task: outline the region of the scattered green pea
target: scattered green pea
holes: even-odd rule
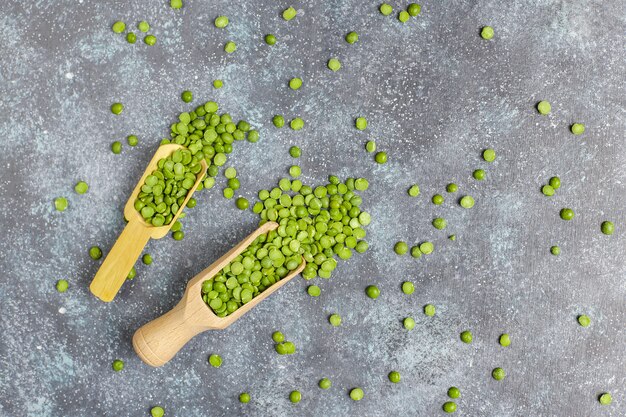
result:
[[[294,90],[298,90],[302,85],[303,84],[302,79],[295,77],[296,78],[292,78],[289,82],[289,87]]]
[[[298,165],[294,165],[290,167],[289,172],[290,176],[294,178],[296,178],[300,176],[301,174],[301,169]]]
[[[271,34],[267,34],[264,38],[264,41],[269,45],[273,45],[276,43],[276,39],[275,35]]]
[[[391,371],[388,375],[390,382],[395,383],[399,383],[401,378],[400,373],[396,371]]]
[[[209,357],[209,361],[210,365],[216,368],[219,368],[222,364],[222,359],[220,355],[216,354],[211,354]]]
[[[420,5],[415,3],[411,3],[407,8],[407,12],[408,12],[410,16],[414,17],[420,14],[421,10],[421,6]]]
[[[460,200],[460,205],[464,208],[469,209],[473,207],[475,203],[474,198],[468,195],[463,197]]]
[[[296,352],[296,348],[294,343],[287,341],[285,342],[279,343],[275,345],[275,349],[278,354],[283,355],[290,355],[295,353]]]
[[[425,255],[431,254],[434,250],[434,245],[432,242],[428,242],[428,241],[420,244],[419,247],[420,252]]]
[[[454,413],[457,409],[457,405],[456,403],[451,401],[448,401],[444,403],[442,407],[445,413]]]
[[[413,318],[409,317],[408,317],[403,320],[403,327],[404,325],[405,329],[410,330],[414,329],[415,325],[415,321]]]
[[[483,151],[483,159],[487,162],[491,162],[495,161],[496,157],[496,155],[495,150],[494,150],[490,148]]]
[[[506,347],[510,346],[511,343],[509,334],[505,333],[504,333],[500,336],[499,340],[499,344],[504,347]]]
[[[192,101],[193,99],[193,95],[191,91],[187,90],[186,90],[181,93],[181,98],[183,102],[188,103]]]
[[[575,135],[580,135],[584,133],[585,129],[585,128],[584,124],[579,123],[575,123],[571,125],[571,132]]]
[[[92,246],[89,250],[89,255],[92,259],[97,260],[99,260],[102,256],[102,252],[100,248],[96,246]]]
[[[213,81],[213,87],[216,89],[221,89],[223,86],[223,81],[219,79],[217,79]]]
[[[137,27],[141,32],[145,33],[149,31],[150,27],[149,23],[145,21],[140,21],[137,26]]]
[[[56,284],[56,289],[59,293],[63,293],[66,292],[69,286],[68,281],[63,279],[59,280],[58,280]]]
[[[560,178],[555,176],[556,177],[551,177],[549,181],[549,185],[555,190],[561,187],[561,182]]]
[[[224,51],[229,54],[235,52],[237,48],[237,47],[236,43],[232,41],[228,41],[225,45],[224,47]]]
[[[366,295],[372,299],[376,299],[379,297],[380,293],[380,291],[377,286],[373,285],[368,285],[370,286],[366,287]]]
[[[245,392],[239,395],[239,401],[242,403],[249,403],[251,399],[251,397],[249,393]]]
[[[300,130],[304,127],[304,123],[303,119],[297,117],[293,119],[292,119],[290,123],[290,127],[291,129],[296,131]]]
[[[476,169],[472,174],[475,180],[481,181],[485,179],[486,173],[483,169]]]
[[[135,33],[134,32],[130,32],[126,34],[126,41],[131,44],[135,44],[137,39],[137,37]]]
[[[561,250],[560,247],[555,245],[556,246],[552,246],[550,249],[551,254],[555,256],[559,256],[561,254]]]
[[[537,110],[540,114],[544,115],[548,115],[551,111],[551,104],[547,101],[544,100],[537,103]]]
[[[466,330],[462,332],[461,331],[460,337],[461,341],[467,344],[468,344],[472,343],[473,339],[473,336],[471,332],[472,331]]]
[[[408,281],[404,281],[402,285],[402,289],[403,293],[409,295],[413,293],[415,289],[413,282]]]
[[[179,230],[172,233],[172,236],[174,240],[179,241],[183,239],[184,237],[184,232],[181,230]]]
[[[435,315],[436,311],[436,310],[435,306],[431,304],[428,304],[424,306],[424,314],[427,316],[431,317]]]
[[[329,317],[329,321],[332,326],[337,327],[341,325],[342,319],[340,315],[338,314],[333,314]]]
[[[215,18],[214,23],[215,27],[218,28],[225,28],[229,23],[229,18],[226,16],[219,16]]]
[[[124,109],[124,107],[122,103],[113,103],[111,106],[111,111],[112,113],[117,115],[121,114]]]
[[[350,398],[355,401],[358,401],[364,398],[364,393],[362,389],[360,388],[353,388],[350,392]]]
[[[317,297],[321,295],[321,290],[319,286],[315,285],[310,285],[309,287],[308,285],[307,292],[308,294],[313,297]]]
[[[612,398],[611,394],[607,392],[600,395],[598,399],[601,405],[610,405],[612,402]]]
[[[121,21],[116,21],[112,26],[112,31],[119,34],[125,31],[126,27],[125,23]]]
[[[119,359],[117,359],[112,362],[112,367],[114,371],[118,372],[122,370],[123,370],[125,364],[123,363],[125,362]]]
[[[58,211],[64,211],[67,209],[68,205],[68,201],[66,198],[62,197],[59,197],[54,200],[55,209]]]
[[[319,388],[326,390],[332,387],[332,382],[327,378],[322,378],[319,382],[318,384]]]
[[[183,1],[181,0],[170,0],[170,7],[173,9],[179,9],[183,7]]]
[[[449,236],[448,235],[448,239],[452,241],[456,241],[456,236],[457,235],[453,234]]]
[[[346,33],[345,39],[349,44],[353,44],[357,42],[359,38],[359,36],[356,32],[352,31],[347,34]]]
[[[153,35],[148,35],[144,37],[144,43],[149,46],[152,46],[156,44],[157,40],[157,38]]]
[[[460,390],[456,387],[453,386],[448,389],[447,394],[450,398],[455,399],[459,398],[460,396]]]
[[[136,274],[136,270],[134,266],[133,266],[129,272],[127,276],[127,280],[131,280],[135,278]]]
[[[330,70],[334,72],[338,71],[341,67],[341,65],[340,61],[336,58],[332,58],[328,61],[327,65]]]
[[[358,117],[355,121],[355,126],[357,129],[362,131],[366,129],[367,127],[367,122],[366,118],[362,117]]]
[[[282,332],[278,331],[276,331],[272,334],[272,338],[275,343],[281,343],[283,342],[285,338]],[[210,291],[205,291],[208,292]]]
[[[605,221],[601,223],[601,232],[606,235],[612,235],[614,232],[614,228],[615,230],[614,224],[610,221]]]
[[[411,256],[416,259],[421,257],[422,255],[422,253],[418,245],[411,247]]]
[[[561,219],[568,221],[573,219],[575,215],[573,210],[569,208],[563,208],[562,210],[561,208],[560,215]]]
[[[142,257],[142,262],[146,265],[148,265],[152,264],[153,260],[150,254],[144,254]]]
[[[583,327],[588,327],[590,324],[590,318],[586,315],[582,314],[584,315],[579,315],[577,319],[579,324]]]
[[[297,13],[296,9],[292,8],[294,7],[290,7],[286,9],[283,12],[282,16],[284,20],[289,21],[296,17]]]
[[[111,147],[111,151],[115,154],[120,154],[122,149],[122,143],[118,141],[116,141],[112,143]]]
[[[378,152],[375,156],[375,161],[379,164],[384,164],[387,162],[388,158],[387,154],[388,153],[380,151],[382,152]]]
[[[138,143],[138,139],[136,135],[129,135],[127,138],[127,142],[129,146],[133,146],[133,147],[137,145]]]
[[[449,183],[446,187],[446,191],[449,193],[454,193],[458,191],[458,185],[454,183]]]
[[[432,203],[436,205],[440,205],[444,203],[444,198],[443,196],[439,194],[435,194],[432,198]]]
[[[481,37],[486,40],[489,40],[493,38],[494,34],[494,30],[493,28],[489,26],[486,26],[482,28],[481,33]]]
[[[542,193],[546,196],[553,196],[555,193],[555,191],[553,187],[548,184],[547,184],[542,187]]]
[[[237,208],[241,210],[245,210],[249,208],[249,202],[246,198],[242,197],[238,197],[240,198],[237,198],[236,203]]]
[[[498,367],[498,368],[493,369],[492,373],[492,377],[496,380],[499,381],[503,380],[506,376],[506,375],[505,371],[501,368]]]
[[[83,181],[79,181],[75,186],[74,188],[76,193],[79,194],[84,194],[88,191],[88,187],[89,188],[87,183]]]
[[[295,158],[299,158],[301,155],[301,150],[300,148],[296,146],[292,146],[289,150],[289,153],[291,157]]]
[[[150,412],[151,413],[151,417],[163,417],[164,415],[164,410],[163,408],[159,406],[156,406],[152,408]],[[180,0],[171,0],[173,4],[176,1],[181,2],[181,7],[182,5],[182,1]]]
[[[299,391],[295,390],[290,393],[289,398],[292,403],[299,403],[301,400],[301,394]],[[288,20],[290,19],[285,19]]]
[[[372,153],[376,151],[376,142],[374,141],[368,141],[365,147],[367,152]]]
[[[408,190],[408,195],[412,197],[416,197],[419,196],[420,192],[420,189],[418,185],[417,184],[413,184]]]
[[[284,117],[281,115],[276,115],[272,118],[272,122],[276,128],[281,128],[284,126],[285,122]]]
[[[394,246],[394,250],[396,254],[401,255],[405,255],[408,250],[408,244],[407,246],[406,242],[398,241]]]
[[[441,218],[435,218],[432,222],[432,224],[436,229],[441,230],[445,229],[447,227],[447,223],[445,219]]]
[[[398,20],[403,23],[407,22],[409,20],[410,16],[408,12],[403,10],[399,12],[398,16]]]
[[[392,6],[386,3],[384,3],[380,5],[379,9],[380,13],[386,16],[390,15],[393,11],[393,10]]]

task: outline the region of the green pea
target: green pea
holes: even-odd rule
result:
[[[368,285],[370,286],[366,287],[366,295],[372,299],[376,299],[379,297],[380,293],[380,291],[377,286],[373,285]]]
[[[131,280],[135,278],[136,274],[136,270],[134,266],[133,266],[129,272],[127,276],[127,280]]]
[[[421,10],[421,6],[420,5],[415,3],[411,3],[407,8],[407,12],[408,12],[410,16],[414,17],[420,14]]]
[[[485,179],[486,173],[484,170],[480,169],[476,169],[472,174],[475,180],[481,181]]]
[[[275,35],[271,34],[267,34],[264,38],[264,41],[269,45],[273,45],[276,43],[276,39]]]
[[[120,154],[122,149],[122,144],[120,143],[122,142],[116,141],[112,143],[111,148],[111,149],[114,154]]]
[[[417,184],[413,184],[408,190],[408,195],[412,197],[416,197],[419,196],[420,192],[419,186]]]
[[[443,196],[439,194],[435,194],[432,198],[432,203],[436,205],[440,205],[444,203],[444,198]]]
[[[172,233],[172,236],[174,240],[179,241],[183,239],[184,237],[184,232],[180,230]]]
[[[230,41],[225,44],[224,49],[225,52],[230,54],[236,51],[237,47],[236,43],[232,41]]]
[[[387,162],[388,158],[387,154],[388,153],[380,151],[382,152],[378,152],[375,156],[375,161],[379,164],[384,164]]]
[[[427,316],[431,317],[435,315],[436,311],[436,310],[435,306],[431,304],[428,304],[424,306],[424,314]]]
[[[127,142],[129,146],[135,146],[138,144],[138,140],[137,136],[133,135],[129,135],[127,138]]]
[[[112,31],[119,34],[120,33],[124,32],[126,27],[125,23],[121,21],[116,21],[112,26]]]
[[[501,368],[498,367],[498,368],[493,369],[492,373],[492,377],[496,380],[499,381],[503,380],[506,376],[506,375],[505,371]]]
[[[357,32],[352,31],[347,34],[346,33],[345,39],[349,44],[353,44],[357,42],[359,38],[359,36]]]
[[[606,235],[612,235],[614,232],[614,224],[610,221],[605,221],[601,223],[601,232]]]
[[[584,133],[585,129],[585,128],[584,124],[578,123],[573,123],[570,128],[572,133],[575,135],[580,135]]]
[[[561,250],[559,246],[552,246],[550,249],[551,254],[555,256],[559,256],[561,254]]]
[[[223,81],[219,79],[217,79],[213,81],[213,87],[216,89],[221,89],[223,86]]]
[[[466,330],[462,332],[461,331],[460,337],[461,341],[467,344],[468,344],[472,343],[473,339],[473,336],[471,332],[472,331]]]
[[[214,23],[215,27],[220,28],[224,28],[229,25],[229,20],[227,16],[219,16],[215,18]]]
[[[406,242],[398,241],[394,246],[394,250],[396,254],[401,255],[405,255],[408,250],[408,244],[407,246]]]
[[[399,12],[398,16],[398,20],[403,23],[407,22],[409,20],[410,16],[408,12],[403,10]]]
[[[131,32],[128,32],[126,36],[126,41],[131,44],[137,43],[136,42],[137,38],[135,33]]]
[[[547,184],[542,187],[542,193],[546,196],[553,196],[555,193],[555,191],[553,187]]]
[[[481,30],[481,37],[486,40],[489,40],[493,38],[494,34],[494,29],[490,26],[484,26]]]
[[[295,345],[291,342],[282,342],[284,343],[279,343],[275,345],[275,349],[277,353],[282,355],[289,354],[287,355],[294,354],[296,350]]]
[[[460,204],[463,208],[468,209],[472,208],[474,206],[475,202],[473,198],[471,196],[467,195],[465,196],[463,196],[460,200]]]
[[[122,103],[113,103],[111,106],[111,111],[112,113],[117,115],[121,114],[124,109],[124,107]]]
[[[223,196],[228,199],[230,199],[234,197],[234,191],[232,188],[228,187],[223,190]]]
[[[74,188],[76,193],[79,194],[85,194],[88,190],[88,185],[87,183],[83,181],[79,181],[75,186]]]
[[[290,393],[289,398],[292,403],[299,403],[301,400],[301,394],[299,391],[295,390]],[[288,20],[290,19],[285,19]]]
[[[451,235],[447,238],[452,241],[456,241],[456,235],[454,234]]]
[[[153,260],[150,254],[144,254],[142,257],[142,262],[146,265],[148,265],[152,264]]]
[[[281,128],[284,126],[285,122],[285,120],[283,116],[281,115],[275,115],[272,120],[272,122],[276,128]]]
[[[441,218],[435,218],[432,222],[432,224],[436,229],[441,230],[445,229],[447,227],[447,223],[445,219]]]
[[[454,193],[458,191],[458,185],[454,183],[449,183],[446,187],[446,191],[449,193]]]
[[[59,197],[54,200],[55,209],[58,211],[64,211],[67,209],[68,205],[68,201],[66,198],[62,197]]]
[[[222,364],[222,358],[217,354],[211,354],[209,357],[209,361],[210,365],[216,368],[219,368]]]
[[[59,293],[63,293],[66,292],[69,286],[68,281],[63,279],[59,280],[58,280],[56,284],[56,289]]]
[[[357,129],[362,131],[366,129],[367,127],[367,122],[366,118],[362,117],[358,117],[355,121],[355,126]]]
[[[376,151],[376,142],[374,141],[368,141],[366,144],[366,151],[370,153],[372,153]]]
[[[413,318],[409,317],[408,317],[403,320],[403,326],[408,330],[412,330],[415,326],[415,321]]]
[[[359,401],[363,399],[364,395],[364,393],[362,389],[360,388],[353,388],[350,392],[349,394],[351,399],[355,401]]]
[[[97,260],[99,260],[102,256],[102,252],[100,248],[96,246],[92,246],[89,250],[89,255],[92,259]]]
[[[240,198],[237,198],[236,203],[237,208],[241,210],[246,210],[249,206],[249,202],[246,198],[242,197],[238,197]]]
[[[275,343],[282,343],[284,340],[285,339],[283,333],[279,331],[275,331],[272,335],[272,338]]]
[[[416,259],[421,257],[422,255],[422,253],[418,245],[411,247],[411,256]]]
[[[494,150],[490,148],[483,151],[483,159],[487,162],[491,162],[495,161],[496,157],[496,155],[495,150]]]
[[[302,85],[303,84],[302,79],[295,77],[296,78],[292,78],[289,82],[289,87],[294,90],[298,90]]]
[[[459,398],[460,396],[460,390],[456,387],[453,386],[448,389],[447,394],[450,398],[455,399]]]
[[[431,254],[434,250],[434,244],[431,242],[424,242],[419,245],[419,249],[422,254],[426,255]]]
[[[292,8],[294,7],[289,7],[283,11],[282,16],[284,20],[289,21],[296,17],[297,13],[296,9]]]
[[[181,98],[183,102],[188,103],[192,101],[193,99],[193,95],[191,91],[187,90],[186,90],[181,93]]]
[[[179,9],[183,7],[183,1],[181,0],[170,0],[170,7],[173,9]]]
[[[588,327],[590,324],[590,318],[586,315],[583,314],[578,316],[577,320],[581,327]]]
[[[125,362],[119,359],[117,359],[112,362],[112,367],[114,371],[118,372],[122,370],[123,370],[125,364],[123,363]]]
[[[401,378],[400,373],[396,371],[391,371],[388,375],[390,382],[395,383],[399,383]]]
[[[290,176],[294,178],[296,178],[300,176],[301,174],[301,169],[298,165],[294,165],[290,167],[289,172]]]
[[[332,314],[329,318],[329,320],[330,324],[334,327],[339,327],[341,324],[342,320],[340,315],[338,314]]]
[[[386,16],[390,15],[393,11],[393,10],[392,6],[386,3],[384,3],[380,5],[379,9],[380,13]]]
[[[292,119],[290,123],[290,127],[291,129],[296,131],[301,130],[304,126],[304,122],[301,118],[297,117],[297,118]]]
[[[321,295],[321,288],[315,285],[310,285],[309,287],[308,285],[307,292],[308,294],[313,297],[317,297]]]
[[[330,70],[334,72],[338,71],[341,67],[341,65],[340,61],[336,58],[332,58],[328,61],[327,65]]]
[[[457,406],[455,402],[449,401],[448,401],[444,403],[442,407],[445,413],[453,413],[457,410]]]
[[[612,402],[612,398],[611,394],[607,392],[608,393],[603,393],[598,397],[598,401],[599,401],[601,405],[610,405]]]
[[[509,334],[505,333],[504,333],[500,336],[499,340],[499,344],[504,347],[506,347],[510,346],[511,343]]]
[[[239,395],[239,401],[242,403],[249,403],[251,399],[251,397],[249,393],[244,392]]]
[[[332,382],[327,378],[322,378],[318,383],[319,388],[326,390],[330,388],[331,388]]]
[[[237,174],[237,170],[233,167],[229,167],[224,171],[224,175],[227,179],[231,179],[236,178]]]
[[[551,104],[547,101],[544,100],[537,103],[537,110],[540,114],[544,115],[548,115],[551,111]]]
[[[150,27],[149,23],[145,21],[140,21],[137,26],[140,31],[145,33],[149,31]]]
[[[157,40],[157,38],[153,35],[148,35],[144,37],[144,43],[149,46],[152,46],[156,44]]]
[[[289,150],[289,153],[291,157],[295,158],[299,158],[301,155],[301,150],[300,148],[296,146],[292,146]]]
[[[405,281],[402,285],[402,289],[403,293],[409,295],[413,293],[415,289],[414,285],[413,283],[409,281]]]
[[[549,181],[549,185],[555,190],[561,187],[561,182],[560,178],[555,176],[556,177],[551,177]]]
[[[560,215],[561,219],[568,221],[573,219],[575,215],[573,210],[569,208],[563,208],[562,210],[561,208]]]
[[[155,406],[150,410],[151,416],[152,417],[163,417],[164,415],[164,410],[163,408],[159,406]],[[176,1],[180,2],[182,7],[182,0],[171,0],[173,4]],[[173,5],[172,8],[174,8]]]

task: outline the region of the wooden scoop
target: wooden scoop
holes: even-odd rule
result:
[[[202,299],[201,288],[204,281],[213,277],[249,246],[258,236],[275,229],[280,225],[274,222],[269,222],[264,224],[215,262],[190,280],[184,295],[180,302],[170,311],[138,329],[133,336],[133,347],[140,358],[147,364],[154,367],[158,367],[167,363],[193,336],[210,329],[224,329],[230,325],[251,309],[288,282],[303,270],[306,263],[303,259],[300,265],[288,275],[272,285],[251,300],[229,315],[222,318],[215,315],[211,309]]]
[[[169,225],[155,227],[145,222],[142,216],[134,207],[134,203],[146,179],[157,167],[158,161],[171,155],[174,151],[186,148],[177,144],[167,144],[159,147],[156,152],[127,202],[124,209],[124,215],[128,222],[90,284],[90,291],[97,297],[103,301],[108,302],[112,301],[127,278],[128,274],[150,238],[157,239],[164,237],[176,221],[201,181],[207,169],[206,161],[201,160],[202,170],[196,175],[196,181]]]

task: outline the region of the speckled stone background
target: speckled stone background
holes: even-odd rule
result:
[[[38,0],[0,3],[0,100],[2,247],[0,254],[0,416],[147,416],[152,405],[163,405],[167,416],[440,416],[449,385],[461,388],[458,416],[626,416],[626,261],[626,177],[625,6],[622,0],[425,1],[422,14],[403,25],[394,17],[378,14],[378,2],[355,1],[295,2],[299,17],[287,23],[279,15],[289,2],[186,0],[183,10],[171,11],[167,1]],[[130,344],[134,330],[176,305],[188,280],[255,228],[257,218],[222,197],[223,176],[215,189],[198,193],[198,204],[184,221],[185,239],[150,241],[146,249],[156,260],[150,267],[139,264],[137,278],[125,284],[114,303],[104,304],[89,294],[88,285],[100,265],[86,253],[92,244],[108,251],[123,227],[122,208],[134,185],[177,113],[191,108],[179,99],[182,90],[193,90],[196,104],[213,98],[236,119],[245,118],[262,132],[259,143],[237,143],[230,162],[240,173],[243,195],[252,199],[258,189],[274,186],[293,162],[287,151],[294,143],[302,148],[303,181],[319,186],[330,173],[371,179],[363,204],[375,219],[368,228],[369,251],[340,264],[331,280],[316,279],[323,296],[309,298],[304,278],[295,280],[227,330],[198,335],[168,365],[155,370],[140,362]],[[119,18],[133,28],[140,19],[150,22],[157,46],[131,45],[108,29]],[[394,255],[392,247],[397,240],[433,240],[436,252],[419,260]],[[452,180],[478,201],[472,210],[462,210],[450,194],[442,207],[429,203]],[[296,356],[277,356],[270,335],[278,328],[299,347]],[[308,124],[299,132],[272,127],[271,116],[302,117]],[[368,139],[389,153],[389,163],[378,166],[363,148]],[[136,133],[141,143],[114,156],[109,144]],[[553,198],[544,198],[539,189],[554,174],[564,183]],[[547,117],[538,115],[533,106],[542,98],[551,101],[554,111]],[[364,296],[364,287],[375,282],[383,293],[376,302]],[[497,162],[488,165],[479,156],[486,146],[498,150]],[[600,223],[608,218],[617,224],[613,237],[600,234]],[[214,17],[226,13],[232,23],[222,31],[211,25]],[[71,204],[65,213],[54,211],[53,199],[65,195]],[[569,223],[558,219],[561,207],[573,207],[577,217]],[[481,40],[479,30],[486,23],[496,28],[493,41]],[[567,130],[574,121],[586,123],[587,131],[577,138]],[[341,58],[343,68],[334,74],[324,65],[331,56]],[[208,366],[207,356],[218,352],[225,361],[219,370]],[[343,315],[343,327],[331,328],[326,318],[335,311]],[[79,197],[72,188],[79,179],[89,182],[89,193]],[[450,223],[445,232],[434,229],[429,222],[440,215]],[[366,397],[358,403],[349,399],[348,390],[362,386]],[[408,297],[399,290],[403,280],[415,281],[416,292]],[[505,381],[495,382],[489,372],[499,365],[508,372]],[[304,79],[303,89],[292,92],[286,84],[293,75]],[[69,280],[70,291],[59,295],[53,286],[60,277]],[[458,332],[470,328],[474,334],[474,344],[461,344]],[[613,405],[602,407],[596,397],[607,390],[613,394]],[[370,124],[364,133],[353,128],[357,116],[366,116]],[[359,43],[350,46],[342,38],[351,29],[360,33]],[[496,343],[501,332],[511,333],[512,345],[504,349]],[[420,184],[422,196],[412,200],[405,191],[413,183]],[[287,398],[292,388],[302,391],[303,401],[295,406]],[[112,115],[108,106],[118,100],[126,105],[123,115]],[[416,328],[408,333],[400,323],[407,315],[416,318]],[[110,362],[118,357],[127,363],[123,372],[113,373]],[[593,323],[586,329],[576,324],[578,314],[589,314]],[[229,39],[239,44],[236,53],[226,56],[222,47]],[[437,315],[430,319],[421,312],[425,303],[437,305]],[[390,370],[401,371],[402,383],[392,385],[386,378]],[[270,48],[261,41],[265,33],[275,33],[279,43]],[[486,168],[486,182],[472,180],[471,171]],[[322,376],[334,381],[328,392],[316,387]],[[238,404],[238,393],[251,392],[250,404]],[[558,243],[562,256],[551,256],[548,248]],[[216,77],[225,80],[221,91],[211,88]],[[395,11],[407,4],[392,1]]]

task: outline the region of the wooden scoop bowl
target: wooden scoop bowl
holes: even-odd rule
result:
[[[128,274],[150,238],[157,239],[164,237],[176,221],[189,200],[197,188],[207,170],[206,161],[201,160],[202,170],[197,174],[195,183],[188,193],[183,203],[173,218],[170,224],[156,227],[146,223],[142,216],[134,207],[134,203],[147,177],[156,169],[159,160],[167,157],[177,150],[186,148],[177,144],[167,144],[159,147],[133,191],[124,208],[124,215],[128,222],[96,274],[90,285],[90,291],[101,300],[107,302],[112,301],[125,281]]]
[[[229,326],[247,312],[280,288],[301,272],[307,263],[303,259],[300,265],[288,275],[272,285],[251,300],[229,315],[222,318],[215,315],[211,309],[202,299],[201,288],[204,281],[213,277],[249,246],[258,236],[275,229],[280,225],[274,222],[269,222],[264,224],[212,264],[189,281],[184,295],[180,302],[170,311],[138,329],[133,336],[133,346],[138,356],[147,364],[154,367],[158,367],[167,363],[193,336],[210,329],[223,329]]]

